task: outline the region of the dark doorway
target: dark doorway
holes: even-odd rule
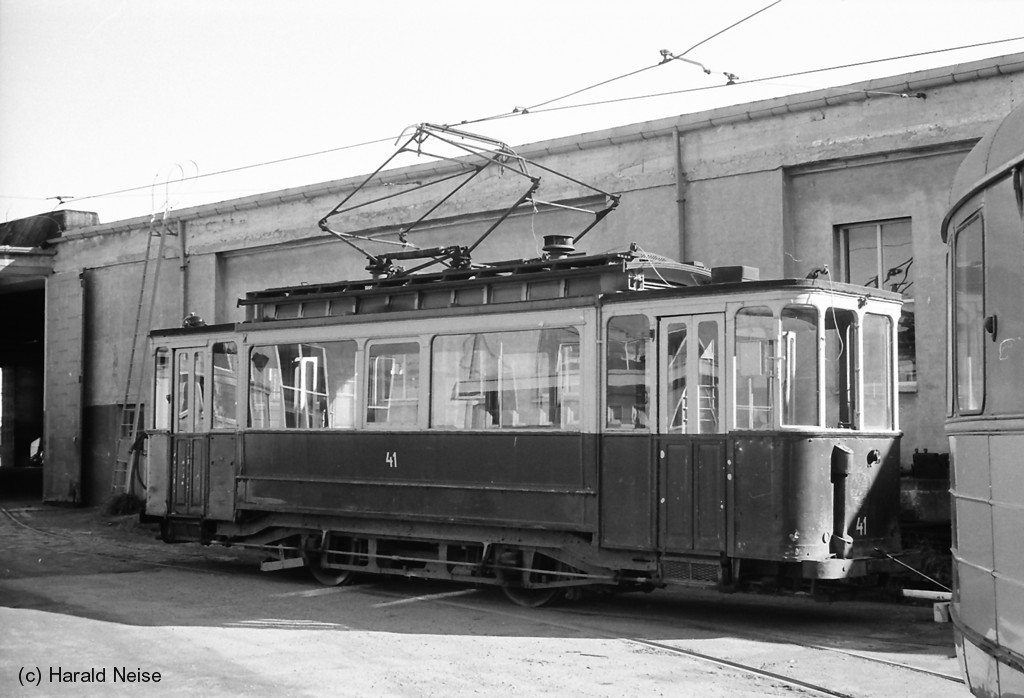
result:
[[[22,290],[0,294],[3,329],[0,333],[0,497],[41,498],[43,417],[45,295],[41,281],[38,289]]]

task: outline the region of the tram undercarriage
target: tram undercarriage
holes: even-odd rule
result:
[[[731,558],[724,554],[682,555],[648,551],[617,551],[596,547],[590,534],[520,530],[440,524],[390,525],[340,517],[269,514],[241,524],[168,518],[161,520],[161,535],[166,542],[195,542],[245,548],[260,552],[264,557],[259,569],[266,572],[306,567],[317,582],[327,586],[351,584],[359,574],[413,577],[500,587],[509,599],[520,606],[535,607],[558,601],[629,591],[647,591],[672,586],[715,588],[722,591],[801,592],[832,598],[837,594],[878,588],[881,580],[899,571],[896,563],[887,557],[796,561],[780,561]]]

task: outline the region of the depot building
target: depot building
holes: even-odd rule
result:
[[[512,147],[519,155],[621,198],[619,205],[581,240],[580,251],[597,253],[636,245],[645,252],[713,267],[742,265],[757,268],[760,279],[817,277],[895,290],[905,298],[898,345],[901,459],[908,471],[922,455],[945,453],[945,248],[939,234],[956,168],[979,139],[1024,99],[1024,54],[1015,54]],[[43,460],[42,500],[96,505],[110,497],[122,445],[138,416],[146,411],[149,330],[178,326],[191,314],[210,325],[246,319],[238,300],[252,290],[364,278],[366,259],[317,224],[367,177],[355,177],[120,221],[100,222],[94,213],[64,210],[0,225],[0,298],[9,320],[0,340],[1,395],[0,472]],[[474,262],[537,257],[541,237],[562,231],[573,208],[595,205],[593,192],[564,179],[541,194],[569,208],[520,206],[473,254]],[[505,214],[516,180],[498,173],[416,235],[417,246],[466,245]],[[389,169],[367,187],[381,202],[345,220],[346,232],[373,234],[400,227],[409,214],[408,200],[387,199],[396,187],[446,175],[457,164],[435,160]],[[430,190],[413,191],[414,207],[429,204]]]

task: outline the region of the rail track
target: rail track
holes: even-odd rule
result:
[[[652,629],[651,636],[677,636],[681,630],[705,633],[711,636],[727,636],[754,643],[785,644],[805,651],[844,655],[854,661],[885,667],[899,673],[905,672],[952,684],[964,684],[960,677],[922,667],[878,657],[859,651],[826,643],[824,637],[800,637],[795,633],[776,630],[765,632],[727,621],[710,622],[673,615],[668,618],[658,617],[656,613],[630,613],[615,608],[616,601],[565,605],[548,611],[530,611],[488,602],[484,607],[479,601],[490,594],[486,591],[467,590],[468,593],[440,593],[424,597],[429,603],[478,612],[483,609],[490,615],[515,619],[520,622],[542,626],[572,635],[583,635],[621,643],[644,650],[664,653],[741,676],[766,681],[775,686],[782,687],[791,695],[819,695],[837,698],[856,698],[863,694],[844,686],[836,686],[834,682],[812,680],[726,656],[685,647],[680,642],[642,637],[632,633],[610,630],[607,625],[641,622]],[[185,563],[151,559],[157,554],[168,551],[165,546],[115,552],[108,548],[122,545],[116,541],[33,525],[23,520],[16,512],[0,507],[0,521],[16,527],[25,534],[63,541],[60,554],[97,557],[135,566],[174,569],[196,574],[233,576],[233,572],[206,564],[201,556]],[[404,595],[383,586],[374,593],[395,597],[401,604]],[[83,539],[90,542],[84,548],[81,544]]]

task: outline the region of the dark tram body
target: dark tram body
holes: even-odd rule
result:
[[[266,570],[306,565],[324,583],[343,583],[359,572],[408,575],[498,584],[518,603],[533,605],[588,587],[651,588],[671,583],[731,586],[775,584],[801,589],[823,581],[849,582],[891,570],[886,553],[899,553],[899,440],[895,370],[899,295],[820,279],[748,280],[757,273],[742,267],[711,270],[626,252],[591,256],[570,255],[395,278],[274,289],[247,294],[245,323],[155,331],[151,338],[154,382],[146,480],[146,515],[160,519],[166,539],[263,547]]]
[[[948,247],[949,273],[949,367],[947,428],[952,464],[954,586],[951,612],[961,667],[973,693],[979,696],[1024,696],[1024,514],[1024,289],[1024,108],[1017,108],[969,153],[957,174],[942,232]]]

